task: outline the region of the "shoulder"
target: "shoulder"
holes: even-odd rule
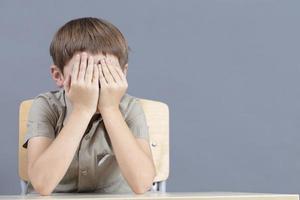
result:
[[[37,95],[32,99],[32,103],[30,111],[30,114],[34,116],[39,117],[42,115],[46,116],[53,118],[53,117],[57,118],[63,110],[64,104],[64,97],[63,90],[53,90],[55,91],[51,91],[40,93]]]
[[[34,97],[33,101],[36,102],[42,102],[46,103],[46,102],[50,104],[61,104],[61,106],[64,106],[64,90],[62,89],[58,90],[54,90],[41,93],[40,93]]]
[[[125,94],[122,98],[120,105],[121,112],[122,112],[127,120],[133,119],[134,118],[139,115],[143,115],[144,113],[144,111],[141,103],[141,99],[135,96],[131,95],[127,93],[125,93]]]

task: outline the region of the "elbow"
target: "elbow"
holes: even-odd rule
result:
[[[53,180],[50,178],[54,176],[52,176],[47,173],[43,171],[38,170],[39,168],[32,164],[33,165],[28,165],[27,173],[30,181],[35,191],[42,196],[50,196],[53,191],[55,187],[54,183],[53,185]]]
[[[32,184],[36,192],[37,192],[42,196],[47,196],[51,195],[51,194],[53,190],[44,183],[38,183],[40,184],[34,183],[32,181]]]
[[[152,185],[152,182],[151,185],[138,185],[132,188],[133,192],[136,194],[143,194],[150,190],[150,189]]]
[[[41,176],[38,176],[41,178],[30,176],[29,177],[29,178],[33,187],[36,192],[43,196],[49,196],[52,192],[53,190],[54,189],[49,186],[48,181],[42,180]]]
[[[47,196],[51,195],[52,192],[53,191],[46,188],[40,188],[36,190],[38,191],[37,192],[42,196]]]
[[[136,182],[135,186],[132,187],[133,192],[136,194],[143,194],[147,192],[152,189],[154,179],[156,175],[155,170],[154,172],[145,177],[144,177],[138,181]]]

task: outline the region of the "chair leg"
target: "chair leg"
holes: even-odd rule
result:
[[[167,192],[166,191],[166,180],[164,181],[159,182],[159,186],[158,184],[159,188],[159,191],[163,193]]]
[[[166,181],[161,181],[159,182],[155,182],[155,185],[153,185],[152,190],[153,191],[164,193],[166,192]]]
[[[21,179],[20,178],[21,191],[21,195],[26,195],[27,193],[27,182]]]

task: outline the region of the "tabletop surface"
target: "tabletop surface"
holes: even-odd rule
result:
[[[18,195],[0,195],[0,199],[58,199],[71,200],[69,199],[84,200],[88,200],[92,199],[93,200],[98,199],[105,200],[103,199],[114,200],[118,200],[123,199],[127,200],[132,199],[166,199],[164,200],[173,199],[188,199],[211,200],[299,200],[299,195],[295,194],[278,194],[246,193],[213,192],[207,193],[194,193],[196,192],[190,193],[180,193],[176,192],[166,193],[155,193],[151,192],[142,195],[128,194],[100,194],[90,193],[86,194],[68,193],[56,193],[49,196],[39,196],[38,194]]]

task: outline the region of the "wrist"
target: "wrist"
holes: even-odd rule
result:
[[[99,107],[99,110],[101,114],[101,115],[105,115],[107,113],[116,112],[120,112],[120,111],[119,107],[115,106],[114,107],[110,106],[112,107],[104,107],[100,109]]]
[[[72,112],[78,115],[84,117],[82,118],[86,118],[91,119],[94,113],[95,112],[89,111],[89,110],[78,107],[74,107]]]

